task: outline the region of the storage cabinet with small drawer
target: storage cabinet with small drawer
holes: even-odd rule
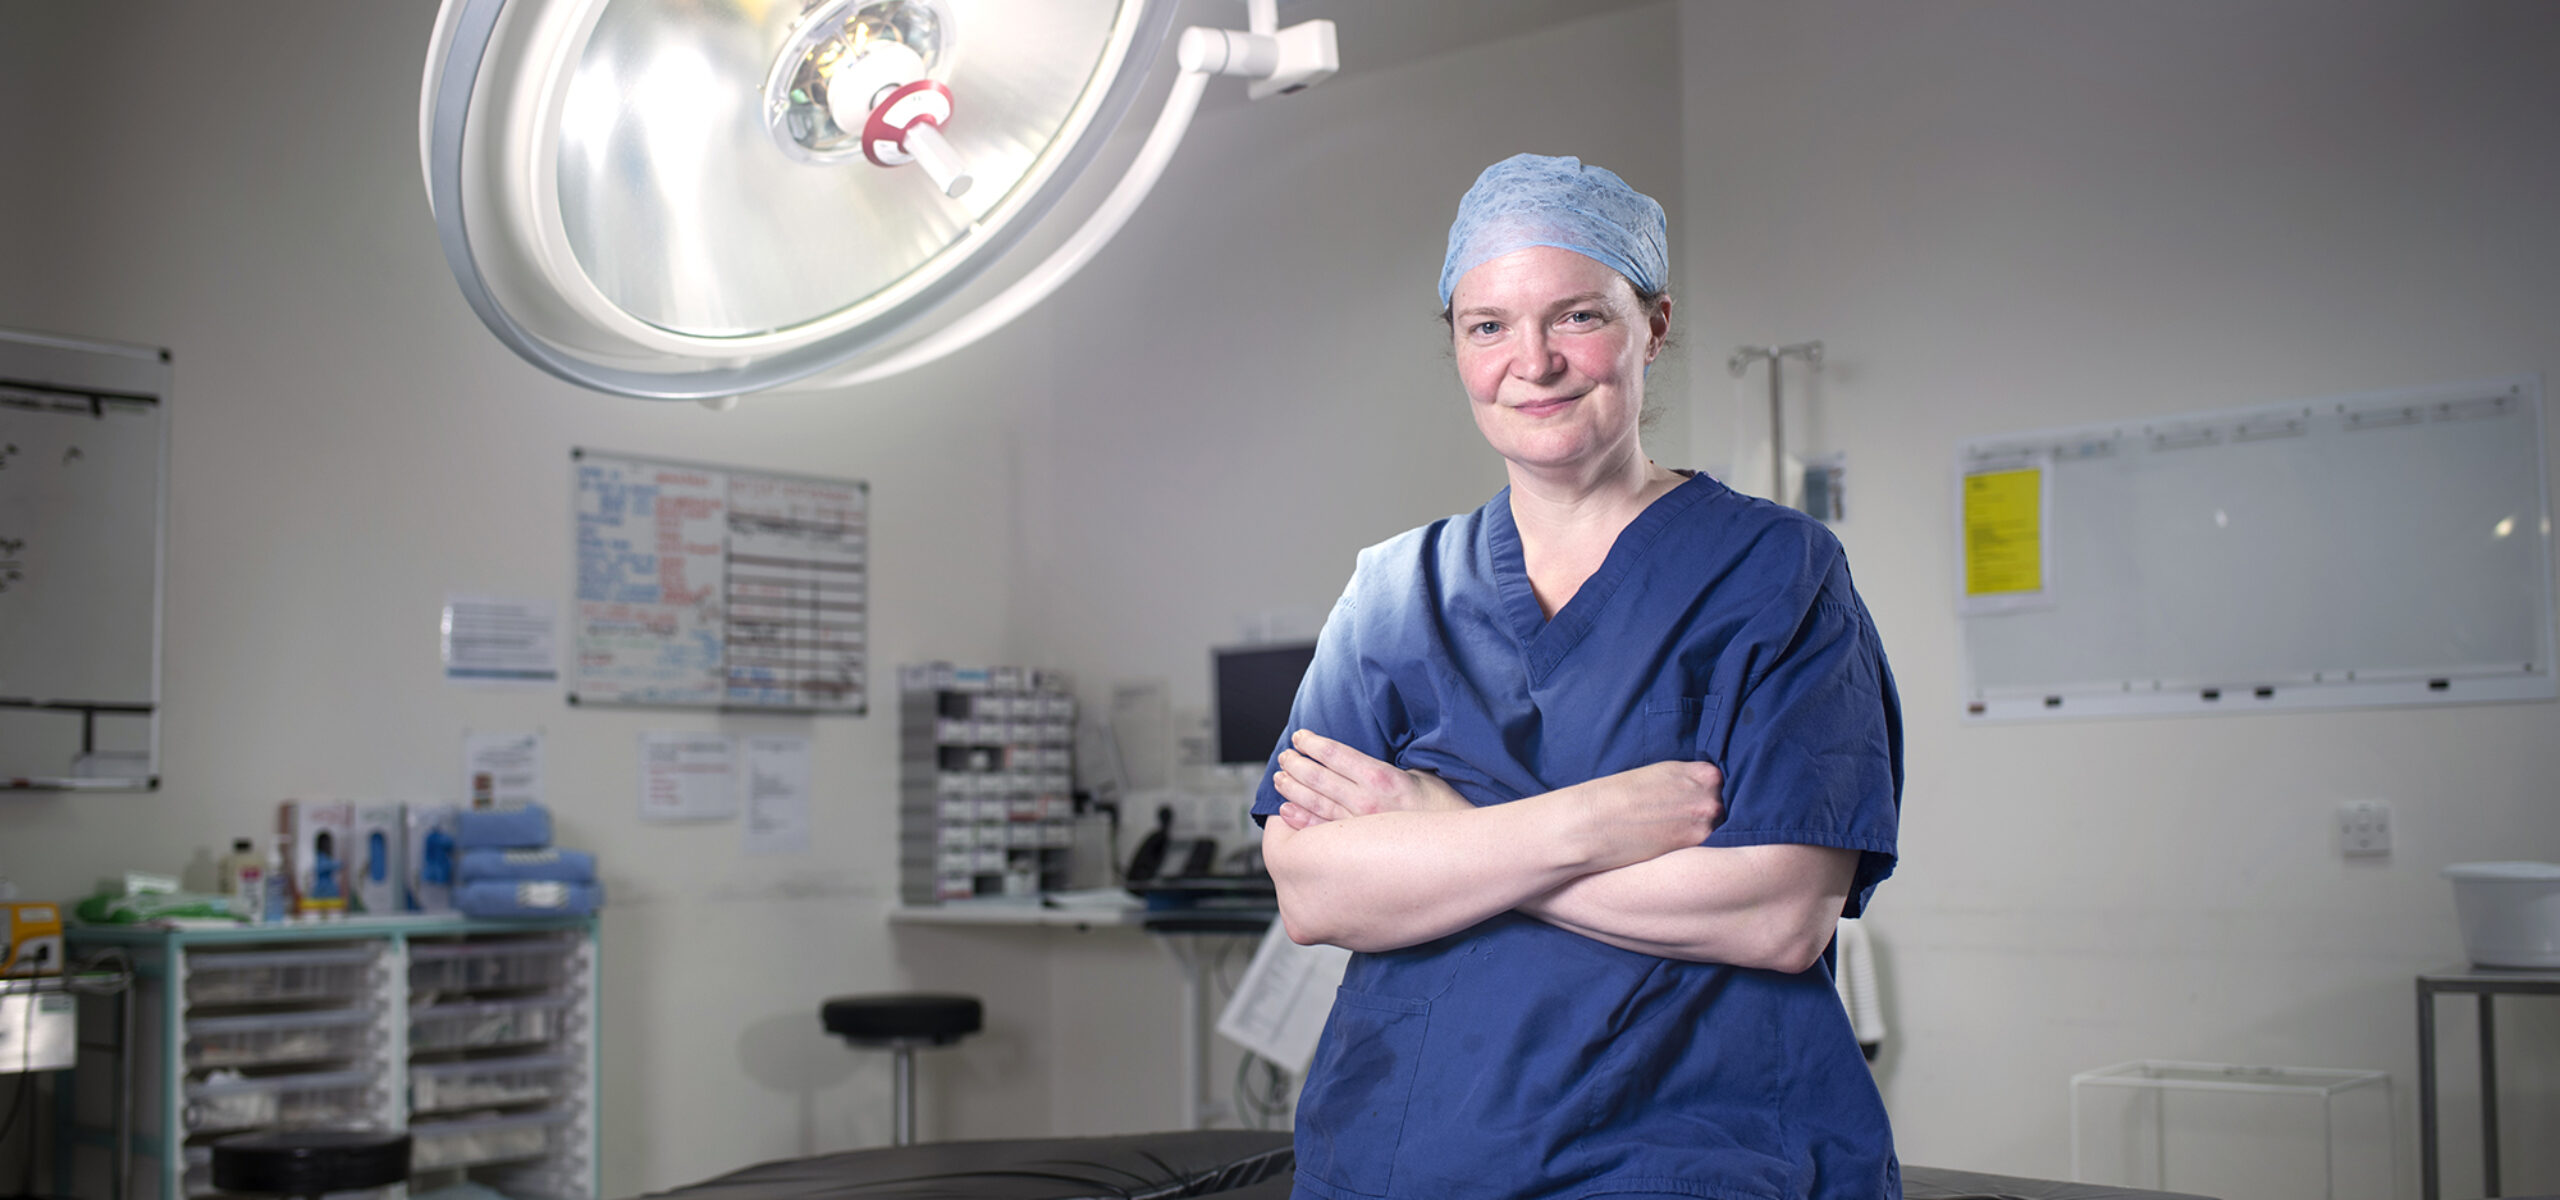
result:
[[[133,1200],[213,1198],[209,1156],[213,1140],[251,1129],[335,1126],[406,1128],[413,1134],[412,1193],[466,1183],[524,1200],[575,1200],[596,1195],[593,1010],[595,925],[592,918],[521,922],[359,918],[333,922],[211,929],[78,929],[70,937],[84,951],[121,946],[135,962],[132,1123]],[[82,1057],[75,1069],[57,1190],[86,1197],[117,1195],[113,1100],[116,1032],[104,1006],[83,1006]]]

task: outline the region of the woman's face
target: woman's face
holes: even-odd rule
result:
[[[1658,354],[1668,327],[1670,300],[1644,306],[1625,277],[1589,257],[1553,247],[1528,247],[1482,263],[1461,277],[1452,291],[1452,321],[1458,370],[1479,429],[1499,455],[1519,467],[1560,470],[1606,464],[1619,453],[1642,457],[1636,431],[1643,404],[1643,369]]]

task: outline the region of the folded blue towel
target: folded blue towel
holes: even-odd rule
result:
[[[487,880],[463,883],[454,889],[455,908],[468,915],[480,917],[534,917],[591,915],[603,905],[604,893],[601,883],[576,883],[540,880]]]
[[[536,848],[547,846],[551,840],[551,819],[547,809],[538,803],[511,809],[466,809],[458,812],[457,845],[466,850],[479,847]]]
[[[459,875],[464,882],[491,880],[544,880],[562,882],[593,882],[596,878],[596,861],[590,852],[557,848],[533,849],[479,848],[466,851],[460,856]]]

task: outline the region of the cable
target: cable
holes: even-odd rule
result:
[[[1233,1090],[1235,1105],[1239,1118],[1249,1117],[1253,1128],[1258,1130],[1270,1128],[1270,1121],[1286,1114],[1291,1076],[1276,1064],[1248,1051],[1239,1060]],[[1258,1065],[1264,1072],[1263,1086],[1257,1090],[1249,1082],[1252,1069]]]

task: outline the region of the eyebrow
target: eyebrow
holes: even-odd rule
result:
[[[1605,307],[1612,298],[1606,291],[1587,291],[1558,298],[1547,307],[1551,310],[1565,310],[1589,307]],[[1474,305],[1461,310],[1455,315],[1462,318],[1481,315],[1498,316],[1511,315],[1509,310],[1489,305]]]

